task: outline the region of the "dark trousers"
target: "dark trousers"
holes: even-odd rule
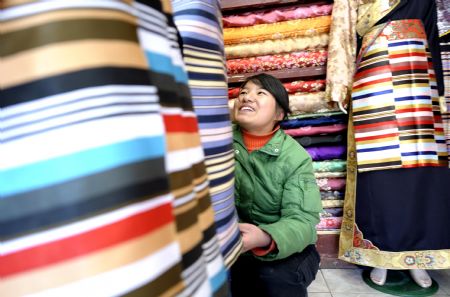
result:
[[[234,265],[231,268],[231,289],[232,297],[251,297],[255,296],[262,297],[307,297],[307,288],[315,278],[319,267],[320,257],[314,245],[308,245],[302,252],[294,254],[284,259],[272,261],[261,261],[250,255],[241,255]]]

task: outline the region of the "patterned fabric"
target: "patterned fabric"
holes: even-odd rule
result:
[[[301,114],[290,116],[288,116],[289,121],[290,120],[297,119],[312,119],[324,117],[328,117],[341,115],[341,116],[345,115],[342,111],[338,110],[340,111],[334,111],[318,113],[313,113]]]
[[[319,230],[329,230],[340,229],[341,227],[342,221],[342,217],[324,217],[326,218],[321,218],[320,223],[316,225],[316,229]]]
[[[344,192],[340,191],[322,191],[320,192],[321,196],[321,199],[324,200],[339,200],[344,199]]]
[[[290,119],[286,121],[281,122],[280,126],[284,129],[288,129],[295,128],[310,126],[321,126],[331,124],[343,124],[347,122],[347,117],[344,113],[339,113],[339,114],[327,116],[308,118]]]
[[[272,24],[261,24],[248,27],[228,28],[224,28],[224,41],[225,45],[256,42],[265,40],[280,39],[315,35],[329,32],[329,29],[331,21],[331,16],[321,16],[315,18],[307,19],[303,19],[280,22]]]
[[[229,45],[225,47],[225,51],[227,59],[266,55],[277,54],[305,50],[307,49],[324,48],[328,46],[328,33],[323,33],[312,36],[304,36],[300,37],[270,40],[265,40],[260,42],[236,44],[234,45]]]
[[[219,1],[197,2],[182,0],[172,1],[174,8],[174,19],[180,33],[183,43],[184,59],[188,73],[190,90],[192,95],[194,109],[199,121],[199,129],[201,140],[205,155],[205,162],[210,188],[210,193],[215,216],[215,223],[222,253],[226,266],[230,267],[238,257],[241,247],[240,234],[237,223],[237,216],[234,204],[234,186],[233,182],[234,160],[234,152],[232,148],[232,135],[227,102],[227,93],[226,72],[224,67],[223,40],[221,25],[221,15]],[[208,28],[208,34],[201,28]]]
[[[344,200],[322,200],[322,207],[326,209],[326,208],[341,207],[344,205]]]
[[[310,154],[310,155],[313,161],[331,160],[334,159],[343,159],[345,156],[346,151],[346,147],[343,145],[336,145],[336,146],[314,147],[308,147],[304,149]]]
[[[364,36],[363,42],[361,63],[355,76],[353,87],[352,99],[358,167],[358,172],[394,168],[404,168],[428,166],[447,166],[447,154],[434,72],[423,26],[419,20],[393,21],[386,25],[378,37],[375,35],[380,31],[378,27]],[[373,45],[368,44],[374,39]]]
[[[439,32],[440,37],[442,37],[445,35],[450,33],[450,8],[446,2],[445,0],[436,0],[437,14],[438,21],[437,24]]]
[[[325,80],[320,79],[320,80],[301,81],[301,80],[294,81],[283,83],[283,85],[288,93],[305,92],[314,92],[323,91],[325,88]],[[241,88],[230,88],[228,91],[228,97],[230,98],[234,98],[238,97],[240,89]]]
[[[295,52],[279,55],[269,55],[238,59],[231,59],[226,61],[228,74],[233,74],[252,73],[284,69],[300,68],[318,66],[323,66],[326,64],[327,56],[327,51],[322,49],[323,50]]]
[[[321,218],[332,217],[342,217],[343,213],[343,208],[341,207],[327,207],[329,208],[325,208],[320,215]]]
[[[447,111],[443,115],[443,120],[446,142],[448,155],[449,165],[450,168],[450,34],[441,37],[441,44],[440,42],[441,50],[441,55],[443,71],[444,81],[444,95],[446,107]]]
[[[313,162],[313,166],[314,172],[345,172],[346,170],[346,161],[344,160],[327,160],[329,161]]]
[[[310,18],[327,15],[330,15],[332,10],[332,4],[325,4],[321,5],[299,6],[293,6],[268,10],[260,12],[250,12],[237,15],[223,16],[223,23],[224,27],[238,27],[249,26],[257,24],[266,24],[284,21]]]
[[[325,92],[316,92],[312,93],[297,93],[289,95],[289,104],[291,112],[294,115],[304,113],[316,113],[333,111],[338,110],[338,107],[333,103],[325,101]]]
[[[3,88],[0,101],[2,154],[7,162],[2,162],[0,190],[0,236],[2,252],[0,266],[2,297],[28,294],[62,296],[115,296],[132,294],[150,296],[172,295],[189,296],[227,295],[223,265],[218,248],[203,161],[195,114],[189,109],[190,99],[179,51],[176,46],[176,32],[171,28],[159,2],[154,1],[151,6],[136,1],[129,4],[116,1],[28,1],[15,8],[14,2],[3,1],[6,8],[0,12],[2,22],[2,41],[9,46],[2,48],[2,68],[0,83]],[[148,63],[154,56],[152,45],[158,45],[160,64]],[[162,118],[159,103],[163,106],[164,114]]]
[[[332,191],[341,190],[345,188],[345,182],[346,184],[345,178],[317,178],[316,181],[321,191]]]
[[[315,172],[314,174],[316,178],[333,178],[344,177],[346,176],[346,172]]]
[[[332,144],[339,144],[344,142],[344,138],[343,135],[318,135],[316,136],[306,136],[295,138],[294,139],[300,144],[304,147]]]
[[[336,102],[342,102],[345,106],[349,99],[351,91],[351,85],[353,81],[353,77],[355,65],[356,53],[356,25],[358,0],[334,0],[332,16],[333,16],[330,28],[328,49],[329,53],[326,78],[327,80],[326,95],[326,99]]]
[[[286,134],[287,134],[294,137],[297,136],[316,135],[324,133],[337,133],[346,130],[347,126],[348,125],[342,124],[331,124],[333,125],[319,126],[310,126],[302,127],[294,129],[290,129],[284,130]]]

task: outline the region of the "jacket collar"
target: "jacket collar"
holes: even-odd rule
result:
[[[273,136],[267,144],[266,144],[259,150],[258,151],[266,154],[274,156],[278,156],[281,154],[281,150],[283,143],[285,139],[285,134],[280,128]],[[241,128],[237,125],[233,125],[233,137],[234,141],[238,143],[245,149],[245,145],[243,140]]]

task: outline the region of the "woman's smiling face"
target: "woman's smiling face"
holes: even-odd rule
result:
[[[283,118],[283,113],[278,110],[276,101],[273,95],[262,87],[252,81],[248,81],[241,89],[238,97],[235,101],[233,113],[235,121],[237,121],[242,128],[256,135],[270,133],[274,128],[275,124]]]

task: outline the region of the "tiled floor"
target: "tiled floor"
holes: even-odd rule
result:
[[[361,275],[362,270],[358,269],[321,269],[317,275],[316,280],[308,287],[309,297],[382,297],[393,296],[381,293],[371,288],[363,282]],[[440,297],[446,297],[450,296],[450,270],[435,270],[428,273],[439,283],[439,291],[433,296]]]

